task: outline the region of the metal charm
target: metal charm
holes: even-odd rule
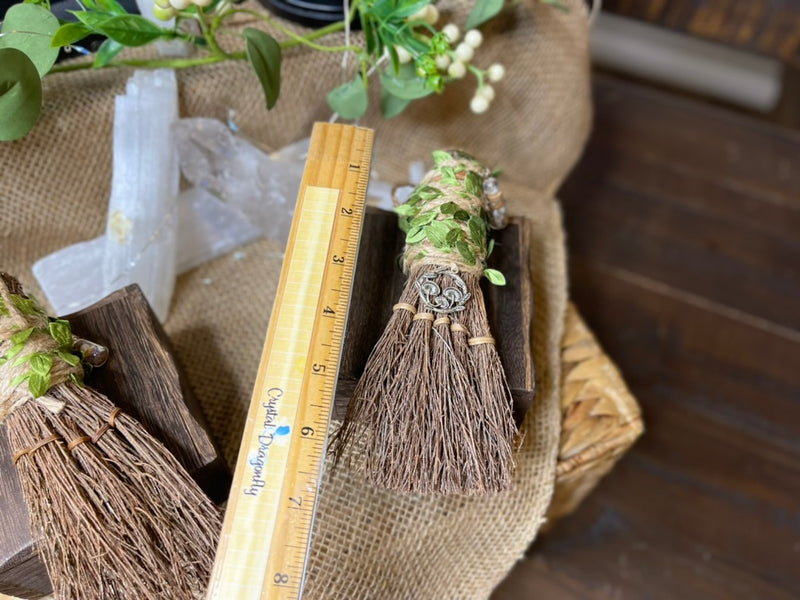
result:
[[[447,267],[440,267],[433,271],[423,274],[416,280],[415,284],[421,299],[426,308],[444,314],[463,311],[466,303],[471,296],[464,281],[454,271]],[[450,286],[442,288],[433,280],[442,275],[449,277],[453,281]]]

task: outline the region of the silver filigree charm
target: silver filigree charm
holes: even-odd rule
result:
[[[421,299],[426,308],[444,314],[463,311],[466,303],[471,296],[464,281],[452,269],[445,267],[440,267],[435,270],[422,275],[416,280],[415,284]],[[434,280],[443,275],[452,280],[452,284],[442,288]]]

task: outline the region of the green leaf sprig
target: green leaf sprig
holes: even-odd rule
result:
[[[505,285],[506,279],[499,270],[487,268],[485,262],[494,248],[494,240],[488,240],[488,217],[485,210],[481,209],[479,214],[472,214],[453,201],[438,203],[434,202],[444,196],[444,192],[433,184],[418,186],[404,204],[395,207],[395,211],[399,216],[399,227],[405,234],[406,249],[405,254],[415,260],[427,258],[426,244],[430,244],[440,253],[457,255],[460,261],[469,266],[475,266],[480,259],[483,274],[494,285]],[[441,173],[440,183],[450,186],[462,188],[458,195],[465,198],[483,198],[483,179],[478,173],[463,166],[444,166],[444,162],[452,158],[448,152],[436,151],[433,155],[436,167]]]
[[[125,66],[144,68],[187,68],[230,60],[248,60],[263,90],[267,111],[275,106],[280,94],[282,51],[299,44],[320,52],[352,54],[358,71],[350,79],[326,95],[329,106],[345,119],[358,119],[368,110],[370,80],[377,79],[381,88],[380,108],[387,119],[401,113],[411,102],[443,91],[447,85],[472,73],[478,85],[469,107],[477,114],[487,110],[496,93],[491,84],[503,78],[506,69],[499,63],[482,70],[472,60],[483,39],[478,27],[498,14],[504,6],[503,0],[479,0],[467,20],[463,41],[459,27],[451,22],[438,31],[439,12],[432,0],[350,0],[350,12],[345,19],[302,35],[269,14],[241,7],[232,0],[154,0],[156,17],[175,20],[173,25],[160,26],[139,15],[128,13],[117,0],[79,0],[80,10],[71,11],[75,21],[59,21],[50,9],[49,0],[27,0],[10,8],[0,30],[0,140],[17,140],[28,133],[39,118],[42,99],[41,78],[47,74],[81,69]],[[200,54],[191,58],[124,59],[124,48],[147,45],[154,41],[178,39],[194,45]],[[106,37],[92,62],[84,61],[54,66],[59,50],[75,48],[86,36],[94,34]],[[343,30],[357,19],[363,30],[363,44],[326,45],[317,41]],[[270,31],[259,28],[236,29],[231,23],[240,14],[256,18]],[[223,50],[217,39],[222,34],[238,36],[242,50]],[[539,0],[553,5],[558,0]]]

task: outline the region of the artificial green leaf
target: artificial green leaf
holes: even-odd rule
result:
[[[30,359],[30,367],[32,372],[38,375],[44,376],[48,376],[52,367],[53,358],[49,354],[43,353],[34,353]]]
[[[23,344],[30,336],[34,330],[34,327],[30,327],[30,328],[20,331],[15,334],[11,336],[10,341],[12,345]]]
[[[438,150],[433,152],[433,158],[435,166],[439,167],[445,162],[452,159],[452,156],[447,151]]]
[[[459,211],[459,206],[454,202],[450,201],[442,204],[439,209],[442,214],[450,215],[454,214],[458,209]]]
[[[475,253],[472,248],[467,242],[463,241],[456,242],[456,248],[461,255],[465,262],[469,265],[474,265],[476,261]]]
[[[14,345],[8,350],[4,356],[5,359],[9,360],[13,358],[19,354],[25,347],[23,343],[19,343]],[[13,366],[17,366],[16,364]]]
[[[400,98],[391,94],[384,88],[381,91],[381,102],[380,106],[383,116],[388,119],[398,115],[409,105],[410,100]]]
[[[477,246],[482,247],[485,245],[486,239],[486,231],[484,223],[482,220],[474,216],[469,218],[468,225],[471,239]]]
[[[115,0],[96,0],[95,4],[99,11],[109,13],[115,15],[124,15],[129,14],[122,5]]]
[[[78,365],[80,361],[80,358],[74,354],[67,352],[58,350],[56,353],[59,358],[73,367]]]
[[[446,237],[446,241],[449,246],[454,246],[458,241],[462,241],[464,238],[464,232],[460,227],[456,227],[451,229],[448,233]]]
[[[414,227],[426,225],[432,221],[436,218],[436,212],[430,211],[421,214],[415,217],[410,221],[409,226]]]
[[[405,203],[394,207],[394,212],[402,216],[414,216],[417,212],[415,208],[407,203]]]
[[[331,91],[327,96],[327,101],[331,108],[343,118],[352,120],[357,119],[365,113],[368,105],[368,97],[366,88],[364,82],[360,76],[356,76],[353,80],[342,85]]]
[[[490,239],[488,245],[486,255],[487,259],[491,255],[494,249],[495,245],[495,241],[494,239]]]
[[[65,320],[57,320],[49,322],[49,331],[51,336],[59,345],[59,347],[71,347],[73,342],[71,328],[69,322]]]
[[[101,26],[113,16],[111,15],[98,12],[93,12],[86,10],[77,10],[75,11],[67,11],[77,18],[79,22],[87,27],[92,31],[99,31]]]
[[[481,177],[473,171],[469,171],[466,175],[465,180],[465,190],[471,195],[479,198],[483,196],[483,183]]]
[[[399,217],[398,220],[398,226],[401,231],[405,233],[407,233],[410,227],[409,218],[407,217]]]
[[[446,239],[450,230],[445,223],[438,221],[434,221],[425,226],[425,233],[430,242],[438,249],[443,249],[448,247]]]
[[[425,228],[421,227],[410,228],[406,236],[406,243],[411,244],[418,243],[426,239]]]
[[[457,209],[453,214],[453,218],[458,221],[467,222],[470,218],[470,214],[466,211],[462,209]]]
[[[475,28],[496,16],[503,9],[503,0],[478,0],[467,20],[465,26],[467,30]]]
[[[392,18],[400,19],[404,19],[418,12],[432,2],[429,0],[402,0],[397,3],[395,10],[393,10],[391,14]]]
[[[543,4],[549,5],[561,10],[566,13],[570,12],[569,11],[569,7],[563,4],[557,0],[538,0]]]
[[[427,185],[417,190],[417,194],[421,200],[428,201],[441,197],[443,195],[442,191],[437,188]]]
[[[409,78],[405,78],[386,72],[381,72],[380,77],[382,87],[390,94],[399,98],[407,100],[412,100],[422,98],[431,94],[434,90],[428,86],[427,79],[418,77]]]
[[[38,119],[41,110],[42,94],[41,80],[36,67],[29,57],[23,52],[14,48],[0,48],[0,141],[7,141],[20,139],[32,129]]]
[[[499,271],[495,269],[485,269],[483,273],[490,282],[495,285],[501,286],[506,285],[506,280],[503,274]]]
[[[246,42],[246,51],[247,57],[261,84],[264,93],[267,109],[272,109],[276,104],[280,91],[280,76],[282,56],[280,45],[273,37],[261,30],[247,27],[242,34]]]
[[[109,38],[126,46],[141,46],[163,37],[173,37],[173,33],[154,24],[141,15],[127,15],[113,16],[102,23],[98,30]]]
[[[37,373],[31,373],[28,378],[28,387],[31,394],[34,398],[42,397],[49,389],[50,378],[49,373],[46,375],[41,375]]]
[[[103,67],[109,64],[125,46],[118,42],[112,39],[106,39],[99,48],[96,54],[93,67],[98,68]]]
[[[51,41],[51,46],[57,48],[73,44],[83,39],[90,34],[92,30],[84,24],[79,22],[73,22],[62,25],[55,33]]]
[[[58,20],[50,11],[43,7],[33,4],[17,4],[9,7],[2,25],[2,37],[0,37],[0,48],[14,48],[25,53],[35,66],[40,77],[44,76],[52,67],[58,55],[58,49],[51,46],[51,41],[53,36],[59,28]]]

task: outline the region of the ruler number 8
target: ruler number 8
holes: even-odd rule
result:
[[[275,584],[287,584],[289,581],[289,575],[288,575],[284,573],[275,573],[273,580]]]

